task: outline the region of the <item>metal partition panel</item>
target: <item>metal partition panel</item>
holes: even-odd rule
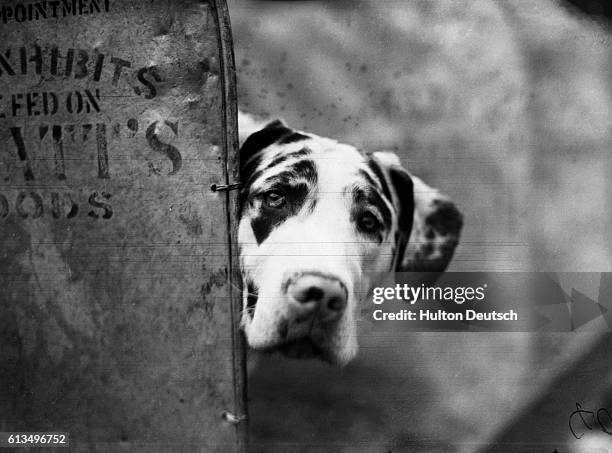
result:
[[[228,193],[210,191],[211,184],[226,184],[235,167],[235,92],[229,23],[224,1],[167,1],[72,0],[40,2],[3,2],[0,12],[0,431],[69,431],[71,451],[227,451],[243,449],[243,430],[222,419],[224,410],[238,416],[244,413],[241,337],[235,330],[236,290],[232,290],[231,205]]]

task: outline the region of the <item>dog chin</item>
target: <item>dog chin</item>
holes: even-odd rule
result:
[[[341,366],[346,365],[354,355],[349,356],[339,355],[334,351],[313,341],[311,338],[305,337],[284,343],[276,347],[271,349],[271,351],[277,351],[288,358],[305,359],[315,359],[324,361],[332,365]]]
[[[267,346],[252,346],[254,350],[266,353],[279,353],[286,357],[296,359],[314,359],[321,360],[335,366],[344,366],[356,356],[357,349],[356,345],[353,347],[348,346],[336,350],[331,343],[328,345],[321,344],[306,336]]]

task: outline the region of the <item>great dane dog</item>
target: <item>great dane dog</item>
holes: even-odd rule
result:
[[[240,218],[238,237],[244,288],[242,325],[249,345],[255,349],[267,351],[278,350],[291,357],[316,357],[335,364],[346,364],[357,354],[356,307],[368,294],[377,277],[392,271],[442,272],[447,266],[457,245],[462,224],[462,216],[450,199],[404,169],[397,155],[389,152],[364,153],[352,146],[312,134],[292,129],[279,119],[268,123],[245,139],[240,150],[241,173]],[[241,114],[240,128],[242,136],[249,127]]]

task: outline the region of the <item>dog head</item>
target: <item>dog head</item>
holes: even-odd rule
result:
[[[293,130],[277,119],[248,137],[240,149],[242,187],[240,196],[241,216],[238,235],[241,268],[245,287],[242,324],[250,347],[262,350],[279,350],[290,356],[305,357],[315,356],[332,363],[345,364],[357,353],[356,323],[356,307],[369,293],[376,277],[390,271],[423,271],[434,274],[443,271],[452,257],[462,225],[462,217],[450,200],[406,171],[395,154],[384,152],[367,155],[348,145],[311,134]]]

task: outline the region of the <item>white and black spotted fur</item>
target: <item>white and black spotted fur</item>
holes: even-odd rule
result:
[[[449,199],[425,184],[402,167],[394,153],[379,152],[368,155],[351,146],[329,139],[291,129],[277,119],[249,136],[240,149],[242,187],[240,196],[241,216],[238,235],[241,267],[244,281],[244,309],[242,323],[250,347],[262,350],[280,350],[290,356],[308,357],[315,356],[334,363],[345,364],[355,356],[357,349],[355,314],[358,303],[367,296],[377,277],[389,271],[424,271],[433,276],[445,269],[454,252],[462,225],[462,216]]]

